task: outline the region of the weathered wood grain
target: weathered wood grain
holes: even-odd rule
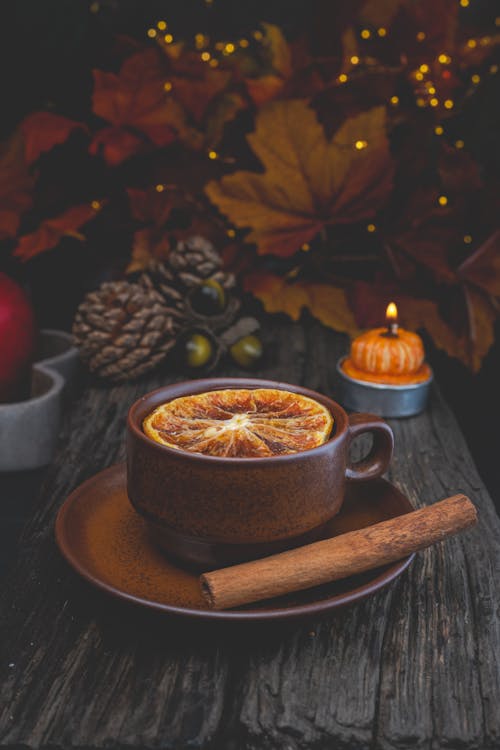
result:
[[[0,747],[15,748],[205,748],[212,750],[317,750],[421,748],[427,750],[500,748],[500,524],[451,413],[436,388],[429,411],[417,418],[391,422],[396,434],[396,456],[389,476],[417,505],[461,491],[473,498],[479,509],[479,528],[420,554],[406,575],[387,590],[350,609],[320,620],[285,626],[207,627],[152,615],[108,599],[79,580],[60,558],[53,541],[53,517],[69,492],[93,473],[123,458],[124,417],[132,399],[170,378],[159,375],[132,385],[109,388],[93,385],[82,393],[67,416],[56,456],[21,542],[19,558],[0,596],[2,671],[0,685]],[[265,327],[272,345],[262,377],[300,383],[336,396],[335,363],[346,341],[316,324],[291,325],[279,321]]]

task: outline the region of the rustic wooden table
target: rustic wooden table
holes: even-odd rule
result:
[[[167,380],[159,375],[122,387],[88,387],[69,409],[56,455],[19,547],[19,556],[1,592],[0,746],[15,748],[183,748],[292,750],[402,748],[500,748],[500,523],[472,461],[455,420],[436,387],[428,412],[415,418],[391,422],[396,436],[396,454],[389,476],[418,507],[462,490],[476,502],[480,527],[418,555],[409,571],[393,585],[357,606],[317,620],[278,626],[208,626],[157,616],[107,599],[77,578],[60,557],[54,543],[53,526],[56,512],[70,491],[98,470],[123,459],[124,416],[134,398]],[[299,383],[335,396],[335,364],[346,340],[312,323],[291,325],[277,322],[266,326],[266,334],[273,343],[263,376]]]

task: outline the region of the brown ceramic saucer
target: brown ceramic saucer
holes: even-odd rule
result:
[[[409,566],[413,555],[393,564],[341,581],[236,610],[212,611],[207,608],[200,594],[197,576],[171,563],[150,540],[145,520],[133,510],[126,493],[126,469],[123,463],[102,471],[79,486],[68,498],[60,510],[56,522],[56,540],[63,555],[72,567],[86,580],[116,597],[162,612],[204,619],[235,620],[270,620],[300,617],[327,611],[361,600],[391,582]],[[329,525],[328,534],[334,535],[357,529],[409,512],[413,509],[408,499],[388,481],[377,480],[349,485],[346,498],[340,512]]]

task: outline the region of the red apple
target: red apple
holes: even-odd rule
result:
[[[35,323],[33,309],[28,298],[22,288],[5,274],[0,273],[0,402],[5,401],[17,396],[23,378],[26,374],[34,353],[35,339]]]

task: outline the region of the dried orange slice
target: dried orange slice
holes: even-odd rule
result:
[[[144,433],[152,439],[169,447],[207,455],[229,457],[262,457],[294,453],[319,446],[329,438],[333,424],[332,415],[326,407],[314,400],[300,394],[278,389],[228,389],[181,397],[157,407],[143,422]]]

